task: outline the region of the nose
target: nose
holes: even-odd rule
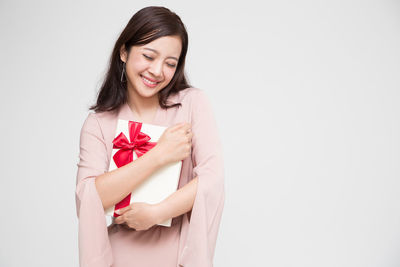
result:
[[[162,74],[162,66],[163,62],[161,61],[155,61],[157,60],[153,61],[149,69],[149,71],[154,77],[158,79],[161,78]]]

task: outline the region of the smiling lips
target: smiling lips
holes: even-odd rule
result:
[[[159,82],[155,81],[143,76],[141,76],[143,83],[147,86],[152,88],[156,87]]]

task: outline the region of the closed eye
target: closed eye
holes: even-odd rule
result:
[[[144,54],[143,55],[144,57],[150,60],[154,59],[153,58],[148,56]]]
[[[149,60],[153,60],[153,58],[144,54],[143,55],[144,57]],[[176,64],[171,64],[167,63],[168,66],[172,68],[175,68],[176,66]]]

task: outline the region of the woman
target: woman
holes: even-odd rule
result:
[[[110,65],[103,84],[99,92],[96,104],[90,108],[95,113],[89,113],[82,127],[80,135],[80,150],[76,186],[76,202],[79,221],[79,251],[81,267],[96,266],[118,267],[131,266],[172,266],[212,266],[215,246],[225,198],[224,187],[224,173],[221,144],[211,104],[205,93],[201,90],[188,85],[184,73],[185,60],[188,44],[188,39],[185,27],[178,16],[165,7],[145,7],[132,17],[115,44],[110,60]],[[138,121],[167,127],[156,146],[135,161],[107,173],[111,156],[112,144],[118,118],[127,120]],[[120,215],[108,228],[105,219],[104,210],[115,205],[134,189],[137,185],[166,164],[183,160],[178,190],[163,201],[157,204],[135,203],[120,210]],[[172,218],[172,227],[164,227],[156,224]]]

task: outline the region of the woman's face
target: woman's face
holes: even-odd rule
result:
[[[126,76],[128,88],[128,93],[131,94],[142,97],[152,97],[155,95],[166,86],[167,86],[173,77],[177,67],[182,45],[179,36],[163,36],[147,44],[139,46],[132,46],[128,57],[123,47],[121,50],[121,60],[126,63]]]

